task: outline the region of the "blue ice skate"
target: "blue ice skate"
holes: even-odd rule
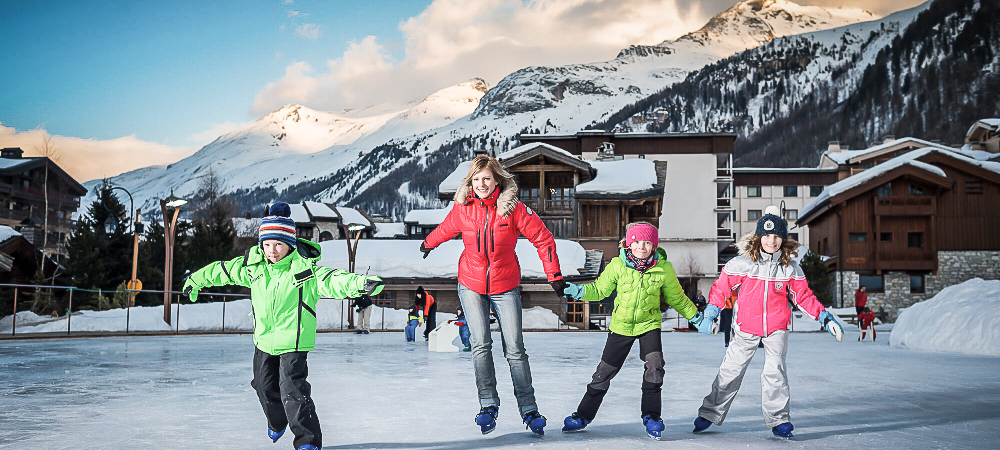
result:
[[[564,419],[564,426],[561,430],[565,433],[575,432],[580,431],[586,427],[591,421],[579,416],[576,411],[569,416]]]
[[[523,414],[522,418],[527,428],[531,430],[536,436],[544,436],[544,428],[547,423],[546,418],[543,416],[536,410]]]
[[[772,432],[775,436],[783,438],[790,439],[794,437],[792,432],[794,428],[790,422],[785,422],[787,423],[780,424],[772,428]]]
[[[655,416],[651,414],[645,414],[641,417],[645,426],[647,435],[653,439],[660,440],[662,432],[665,428],[663,421],[659,416]]]
[[[305,444],[298,447],[297,446],[297,450],[321,450],[321,447],[318,447],[311,444]]]
[[[271,442],[276,443],[284,433],[285,429],[283,429],[279,431],[274,431],[269,428],[268,428],[267,432],[268,436],[273,441]]]
[[[693,433],[698,433],[704,431],[712,425],[712,422],[699,416],[695,419]]]
[[[483,407],[474,420],[481,428],[482,434],[487,434],[493,431],[497,425],[495,420],[498,415],[498,407],[494,406],[486,406],[488,407]]]

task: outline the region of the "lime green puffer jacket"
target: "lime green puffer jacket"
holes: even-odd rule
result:
[[[338,298],[356,297],[364,288],[366,276],[317,265],[320,255],[320,245],[298,238],[296,249],[283,259],[273,264],[269,263],[259,246],[251,248],[243,255],[228,261],[213,262],[192,274],[185,285],[193,288],[191,300],[196,301],[198,290],[209,286],[238,285],[250,288],[254,326],[253,338],[256,347],[266,353],[276,355],[296,351],[310,351],[314,349],[316,338],[316,307],[319,297]]]
[[[658,246],[656,251],[657,263],[644,273],[640,273],[626,258],[625,249],[621,249],[618,257],[613,258],[595,282],[584,284],[585,293],[583,299],[587,301],[600,301],[617,289],[617,294],[611,319],[610,331],[623,336],[636,336],[661,327],[661,298],[666,299],[666,303],[686,318],[691,318],[698,312],[696,307],[685,295],[671,263],[667,261],[666,251]]]

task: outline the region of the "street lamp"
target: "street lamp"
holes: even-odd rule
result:
[[[167,324],[171,324],[171,315],[170,306],[171,304],[170,293],[172,282],[173,248],[176,231],[176,224],[181,207],[188,201],[174,196],[171,190],[171,195],[165,199],[160,200],[161,210],[164,222],[165,257],[164,278],[164,320]],[[168,211],[174,211],[171,218]]]
[[[360,235],[362,231],[366,228],[365,224],[351,223],[342,226],[345,230],[345,234],[349,259],[349,264],[348,271],[353,273],[355,270],[355,261]],[[354,329],[353,314],[353,308],[348,308],[348,329]],[[350,232],[354,232],[354,241],[352,246]]]
[[[128,306],[133,306],[135,296],[137,291],[141,290],[141,283],[137,278],[138,235],[142,233],[143,229],[142,225],[139,221],[139,210],[134,209],[134,201],[131,193],[123,187],[113,186],[111,190],[120,190],[124,192],[128,195],[130,202],[130,209],[134,211],[134,216],[132,224],[133,242],[133,252],[131,276],[126,288],[129,292],[129,299]],[[118,221],[109,216],[105,223],[106,230],[109,235],[113,233],[115,228],[117,227]]]

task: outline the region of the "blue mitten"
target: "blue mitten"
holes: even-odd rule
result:
[[[564,295],[571,298],[575,300],[582,300],[585,293],[585,289],[583,285],[569,282],[567,282],[564,291]]]
[[[701,312],[697,312],[693,317],[687,319],[688,323],[696,326],[696,327],[703,321],[704,317],[704,316]]]
[[[705,334],[712,334],[712,330],[715,319],[719,316],[720,310],[717,306],[710,304],[704,309],[703,318],[696,326],[699,332]]]
[[[835,317],[835,316],[828,311],[824,310],[819,316],[818,319],[822,327],[826,329],[828,332],[836,338],[838,342],[842,341],[843,335],[843,327]]]

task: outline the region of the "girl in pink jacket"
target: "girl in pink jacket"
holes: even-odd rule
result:
[[[819,302],[808,286],[806,278],[799,266],[793,259],[797,254],[798,242],[788,239],[787,222],[778,215],[778,209],[772,205],[758,221],[755,233],[744,236],[738,244],[741,253],[726,264],[710,291],[709,304],[704,311],[705,319],[698,326],[700,333],[711,333],[712,322],[733,292],[738,290],[734,307],[733,336],[709,395],[705,397],[693,432],[702,432],[712,424],[721,425],[739,389],[747,367],[761,342],[765,350],[765,362],[761,379],[763,387],[762,408],[766,424],[777,437],[791,438],[793,427],[790,422],[789,405],[789,391],[785,362],[791,313],[788,301],[794,302],[804,314],[819,321],[838,341],[842,341],[843,327]]]

